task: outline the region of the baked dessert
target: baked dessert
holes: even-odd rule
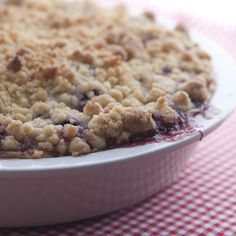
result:
[[[191,116],[192,112],[209,102],[215,89],[215,83],[210,56],[191,40],[187,30],[183,25],[177,25],[175,29],[169,30],[156,22],[154,14],[149,11],[140,16],[132,16],[122,5],[112,9],[104,9],[91,2],[83,1],[50,0],[46,1],[22,0],[8,0],[0,8],[0,145],[0,156],[6,158],[37,158],[72,155],[76,156],[121,145],[129,142],[137,137],[145,137],[164,133],[181,127],[186,117]]]

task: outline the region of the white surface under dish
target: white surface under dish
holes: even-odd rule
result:
[[[75,221],[108,213],[143,200],[167,186],[176,178],[200,140],[201,133],[197,132],[190,136],[178,141],[161,143],[151,143],[134,147],[120,148],[91,154],[77,158],[70,157],[50,158],[35,160],[0,160],[0,227],[11,227],[45,225]],[[221,111],[211,119],[204,119],[199,116],[195,119],[199,125],[199,129],[205,136],[218,127],[229,115],[232,111],[236,102],[236,67],[233,60],[219,47],[213,42],[196,32],[192,32],[192,38],[212,55],[218,86],[211,104]]]

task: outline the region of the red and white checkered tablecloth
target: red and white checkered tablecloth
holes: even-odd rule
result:
[[[121,210],[112,214],[87,221],[56,226],[33,228],[13,229],[6,229],[0,230],[0,236],[90,236],[160,236],[232,236],[236,235],[236,111],[217,131],[202,140],[197,150],[177,181],[171,186],[160,192],[153,197],[141,203],[127,209]],[[219,42],[236,59],[236,28],[225,29],[210,23],[205,23],[200,20],[178,14],[174,14],[170,17],[180,20],[197,29]]]

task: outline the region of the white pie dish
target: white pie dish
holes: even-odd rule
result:
[[[219,47],[215,43],[196,32],[192,32],[192,38],[212,55],[217,81],[217,90],[211,103],[221,111],[211,119],[204,119],[200,117],[195,117],[202,133],[198,132],[179,141],[160,143],[152,143],[135,147],[121,148],[90,154],[79,158],[70,157],[50,158],[35,160],[0,160],[0,227],[9,227],[30,226],[61,223],[79,220],[111,212],[138,202],[152,195],[175,180],[186,162],[196,147],[203,133],[205,136],[217,128],[229,115],[232,111],[236,102],[236,95],[234,91],[236,87],[236,68],[233,60]]]

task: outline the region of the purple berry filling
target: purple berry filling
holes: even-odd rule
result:
[[[166,68],[165,66],[162,70],[163,75],[169,75],[172,71],[172,69],[171,68],[166,66]]]
[[[75,118],[70,118],[66,120],[62,123],[63,126],[67,124],[70,124],[76,126],[80,126],[84,127],[84,124],[82,122]]]
[[[70,118],[66,120],[60,125],[66,126],[64,125],[69,124],[79,127],[78,128],[77,137],[84,138],[85,135],[88,130],[88,129],[87,125],[86,125],[77,119],[75,118]],[[58,135],[62,138],[64,138],[64,137],[63,133],[62,133]]]
[[[79,91],[76,91],[75,95],[78,99],[79,100],[79,104],[77,108],[80,112],[82,112],[84,107],[91,98],[90,99],[86,93],[83,93],[78,90]],[[98,96],[102,94],[102,92],[101,91],[97,89],[94,89],[90,91],[93,92],[95,96]]]
[[[22,152],[26,152],[31,151],[35,149],[36,149],[37,145],[37,142],[34,140],[29,140],[31,141],[27,141],[22,144],[20,148],[21,153]]]
[[[145,47],[146,45],[149,41],[155,40],[153,39],[158,39],[158,36],[152,35],[143,35],[142,38],[142,42]]]
[[[169,136],[167,137],[173,136],[173,137],[178,134],[181,129],[185,130],[186,128],[189,129],[189,123],[188,118],[186,114],[183,110],[179,109],[176,109],[176,111],[179,115],[178,119],[174,122],[168,122],[162,117],[156,113],[154,113],[153,112],[152,117],[156,124],[157,128],[154,130],[148,130],[144,132],[131,137],[130,140],[130,144],[144,140],[148,140],[153,137],[162,136]]]
[[[0,125],[0,140],[4,138],[6,135],[6,126],[4,125]]]

